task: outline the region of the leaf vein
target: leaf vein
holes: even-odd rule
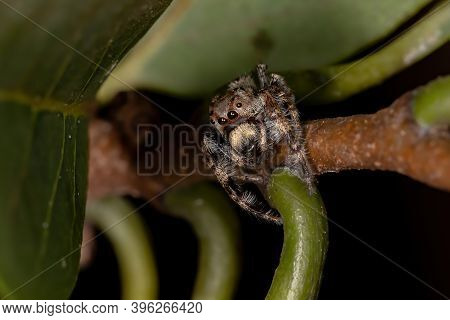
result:
[[[64,114],[63,126],[62,141],[60,159],[54,181],[49,201],[48,202],[48,208],[46,214],[45,221],[46,227],[42,234],[42,238],[38,257],[36,267],[40,268],[39,267],[42,263],[44,257],[47,250],[48,239],[49,235],[49,231],[51,226],[52,216],[54,205],[55,198],[57,193],[59,182],[59,178],[62,170],[64,158],[65,150],[66,122],[67,118]]]

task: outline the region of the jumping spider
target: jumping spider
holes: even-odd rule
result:
[[[281,218],[277,211],[268,206],[267,202],[261,199],[261,195],[264,191],[269,177],[274,168],[281,166],[289,168],[292,172],[309,185],[312,191],[313,176],[304,147],[302,129],[293,93],[280,75],[267,73],[267,66],[259,64],[253,74],[244,75],[229,84],[224,93],[214,97],[210,105],[209,115],[212,126],[203,136],[202,148],[206,156],[208,166],[213,169],[218,180],[232,199],[243,209],[264,219],[280,223]],[[276,157],[281,153],[285,155],[281,160]]]

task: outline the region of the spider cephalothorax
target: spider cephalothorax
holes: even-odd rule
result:
[[[230,83],[224,93],[213,98],[210,107],[209,113],[211,123],[215,130],[207,131],[203,138],[203,150],[207,157],[208,164],[212,168],[219,181],[233,200],[246,210],[268,220],[279,222],[280,218],[277,212],[269,207],[266,202],[258,199],[259,192],[247,187],[252,184],[258,188],[264,193],[264,187],[271,172],[275,166],[281,166],[288,167],[292,172],[311,185],[313,178],[307,159],[304,147],[301,125],[295,103],[294,96],[282,77],[276,74],[268,74],[266,65],[258,65],[254,75],[245,75]],[[285,155],[280,163],[277,159],[277,154],[281,149]]]

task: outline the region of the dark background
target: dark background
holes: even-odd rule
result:
[[[363,171],[349,171],[336,174],[327,174],[319,177],[319,189],[324,200],[330,221],[329,226],[329,247],[319,299],[441,299],[450,296],[450,232],[450,194],[427,186],[395,173]],[[187,223],[159,212],[148,206],[140,212],[145,219],[152,235],[160,278],[160,299],[189,299],[196,272],[197,247],[196,240]],[[419,63],[387,81],[381,86],[371,89],[344,102],[330,106],[307,108],[299,107],[304,119],[341,116],[362,113],[371,113],[387,106],[403,93],[427,82],[439,75],[450,74],[450,45],[448,44]],[[268,290],[281,251],[283,234],[281,227],[259,222],[251,216],[242,212],[238,215],[242,226],[243,248],[243,270],[236,295],[236,299],[263,299]],[[72,297],[82,299],[120,299],[120,287],[117,266],[112,249],[104,236],[98,238],[96,256],[91,266],[80,273],[79,280]],[[144,201],[133,199],[137,205]]]

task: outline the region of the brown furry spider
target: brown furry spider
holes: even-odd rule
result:
[[[274,168],[281,166],[289,168],[292,172],[308,184],[312,191],[313,175],[308,162],[303,142],[302,128],[295,104],[294,95],[282,77],[276,74],[268,74],[266,65],[259,64],[253,75],[245,75],[230,83],[223,94],[215,96],[212,100],[209,113],[213,130],[206,131],[202,145],[209,167],[213,168],[216,177],[232,199],[243,209],[260,217],[267,220],[281,223],[281,217],[277,212],[268,206],[267,202],[261,199],[261,195],[264,191],[269,177]],[[280,160],[275,156],[282,148],[288,156]]]

